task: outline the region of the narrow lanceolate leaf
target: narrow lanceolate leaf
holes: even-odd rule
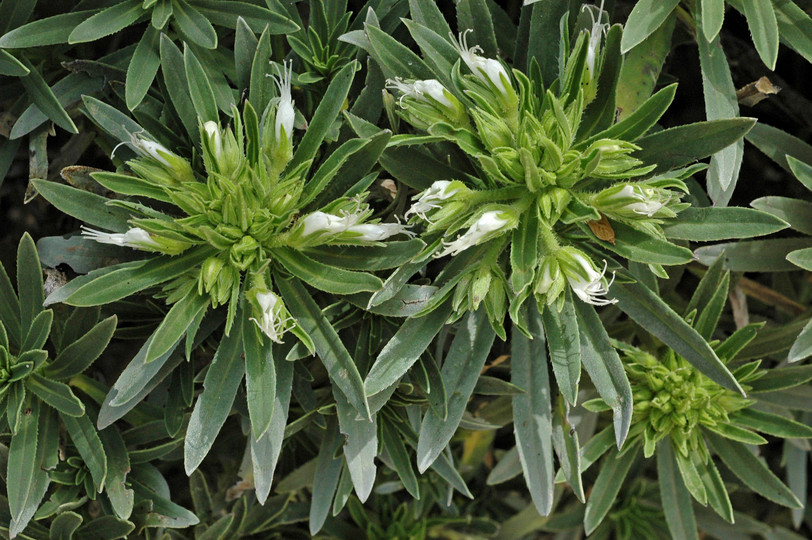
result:
[[[259,439],[264,435],[270,426],[275,405],[276,375],[271,343],[265,339],[249,315],[249,310],[245,309],[243,314],[242,321],[243,342],[246,376],[246,398],[251,426],[251,433],[254,440]]]
[[[204,381],[204,388],[196,402],[188,425],[184,447],[184,464],[187,475],[191,474],[199,465],[208,453],[216,437],[229,414],[239,386],[245,371],[242,356],[242,327],[236,324],[228,336],[224,336],[210,365]]]
[[[610,292],[618,301],[618,307],[644,328],[692,364],[700,371],[723,387],[742,393],[743,391],[736,380],[704,339],[674,311],[649,289],[640,283],[629,284],[615,282]]]
[[[774,502],[790,508],[800,508],[801,504],[794,495],[769,469],[762,460],[751,453],[745,445],[729,440],[717,435],[706,432],[705,437],[725,465],[746,485],[755,492]]]
[[[183,55],[184,63],[187,79],[189,86],[189,91],[192,102],[200,122],[212,121],[218,124],[219,116],[215,96],[206,74],[200,62],[188,46],[184,50]]]
[[[360,292],[373,292],[378,290],[383,286],[383,282],[374,275],[363,272],[356,272],[333,267],[320,263],[295,250],[281,247],[274,249],[274,256],[286,269],[298,278],[318,289],[335,294],[352,294]]]
[[[643,41],[663,24],[666,19],[679,3],[679,0],[642,0],[636,3],[626,23],[621,44],[621,52],[626,53],[635,46]]]
[[[631,467],[639,453],[639,448],[634,448],[619,455],[617,450],[612,448],[606,457],[593,487],[586,505],[584,519],[584,527],[587,535],[591,534],[603,520],[609,511]]]
[[[388,455],[397,474],[409,494],[416,499],[420,498],[419,484],[401,434],[394,423],[382,416],[381,423],[381,442],[384,450]]]
[[[250,441],[254,476],[255,494],[260,503],[264,504],[270,492],[273,476],[284,438],[284,433],[287,420],[292,386],[293,370],[294,364],[278,357],[275,361],[276,384],[275,397],[270,425],[264,436],[256,441],[254,436],[249,437]]]
[[[382,350],[365,380],[365,387],[369,396],[374,395],[384,390],[396,382],[406,373],[425,350],[443,326],[450,315],[452,310],[450,302],[446,302],[440,307],[423,317],[407,319]]]
[[[444,420],[432,409],[428,410],[422,422],[418,441],[417,454],[418,470],[422,473],[431,466],[446,446],[455,432],[462,418],[466,406],[489,352],[495,335],[483,308],[474,313],[469,313],[461,322],[441,370],[443,382],[448,396],[447,409],[447,416]]]
[[[111,199],[66,185],[39,179],[32,180],[37,192],[62,212],[77,218],[90,225],[115,232],[125,232],[129,227],[128,221],[130,217],[129,213],[123,209],[106,205]]]
[[[17,28],[0,37],[0,48],[23,48],[66,43],[70,34],[74,28],[94,14],[96,10],[85,10],[61,14],[34,21]]]
[[[742,0],[744,11],[753,40],[755,46],[760,58],[770,70],[774,70],[777,60],[779,40],[779,30],[775,12],[772,2],[766,2],[758,0]]]
[[[812,437],[812,428],[800,422],[778,415],[757,410],[752,408],[748,408],[731,415],[731,422],[752,429],[774,436],[784,438],[808,438]]]
[[[62,383],[48,379],[36,373],[32,373],[26,380],[26,387],[30,391],[44,402],[63,414],[75,417],[82,416],[85,411],[84,406],[79,398],[75,396],[68,386]]]
[[[189,40],[202,47],[209,49],[214,49],[217,45],[217,34],[213,27],[207,18],[184,0],[172,0],[174,20],[181,31]]]
[[[317,353],[329,373],[331,381],[338,386],[359,414],[366,418],[371,418],[363,381],[353,360],[335,330],[303,286],[296,280],[277,279],[276,283],[288,309],[304,332],[312,339]]]
[[[512,334],[511,351],[511,379],[514,384],[524,389],[524,393],[512,396],[515,440],[525,480],[536,508],[541,515],[548,515],[552,508],[555,470],[553,464],[551,399],[545,350],[545,330],[535,302],[526,302],[528,328],[533,336],[531,340],[514,327]]]
[[[125,485],[130,468],[130,461],[124,441],[116,427],[109,427],[98,432],[108,461],[108,475],[105,490],[116,516],[122,519],[129,519],[134,503],[134,492]]]
[[[28,334],[33,321],[43,309],[44,300],[42,271],[36,247],[30,235],[26,231],[20,241],[17,252],[17,287],[20,310],[19,315],[21,323],[23,337]]]
[[[195,288],[189,294],[174,304],[154,332],[147,351],[144,363],[149,363],[161,357],[174,347],[196,320],[199,321],[199,316],[202,311],[206,310],[210,302],[210,297],[198,294]]]
[[[150,87],[160,66],[159,39],[161,33],[150,24],[146,29],[134,52],[127,69],[125,88],[125,99],[128,110],[133,110],[140,104]]]
[[[341,438],[336,420],[332,416],[327,425],[327,433],[321,438],[321,445],[317,459],[316,469],[313,481],[313,493],[311,501],[309,517],[309,528],[311,535],[315,535],[322,527],[329,513],[332,499],[338,485],[339,476],[342,468],[342,460],[335,457],[341,443]]]
[[[670,220],[662,227],[667,238],[697,241],[713,241],[736,238],[747,238],[766,235],[787,228],[787,223],[782,219],[764,211],[734,207],[727,208],[721,207],[691,207],[680,212],[677,217]]]
[[[100,494],[104,487],[107,474],[107,457],[95,427],[87,415],[76,417],[69,416],[58,411],[72,442],[76,448],[84,463],[90,472],[96,491]]]
[[[83,372],[94,361],[100,356],[111,339],[117,323],[117,317],[113,315],[97,324],[80,338],[66,347],[57,355],[56,359],[44,368],[42,372],[43,376],[53,379],[66,379]]]
[[[11,515],[10,533],[11,538],[24,529],[35,512],[45,491],[42,487],[43,477],[47,488],[48,475],[42,464],[37,462],[38,455],[37,450],[39,422],[41,405],[37,399],[29,399],[21,419],[17,424],[18,428],[11,440],[8,452],[8,469],[7,476],[8,502]]]
[[[72,44],[93,41],[119,31],[134,23],[145,12],[142,8],[142,0],[129,0],[109,7],[87,19],[73,29],[68,38],[68,42]]]
[[[567,292],[567,298],[560,312],[555,306],[549,306],[542,312],[542,317],[555,379],[560,391],[570,405],[575,405],[577,400],[578,386],[581,373],[581,351],[576,313],[571,296]]]
[[[706,41],[710,42],[714,40],[721,29],[724,19],[724,0],[701,0],[701,23],[702,33]]]
[[[581,454],[578,433],[568,423],[566,417],[567,406],[560,397],[553,415],[552,437],[553,447],[561,466],[561,476],[569,483],[574,494],[581,503],[586,502],[581,475]],[[556,482],[560,481],[555,477]]]
[[[37,69],[24,56],[20,59],[29,72],[26,76],[19,79],[26,91],[26,93],[40,110],[44,114],[61,128],[75,134],[79,132],[69,115],[62,106],[52,90]]]
[[[81,524],[83,520],[82,516],[72,511],[68,511],[59,514],[51,523],[49,530],[49,540],[71,540],[74,534]]]
[[[696,522],[693,511],[691,497],[683,482],[674,454],[670,438],[666,438],[657,445],[657,471],[662,505],[669,531],[672,537],[688,540],[698,539]]]
[[[802,330],[793,344],[789,352],[788,358],[788,362],[797,362],[806,358],[812,354],[812,321],[810,321]]]
[[[574,303],[578,321],[581,356],[583,364],[602,399],[613,411],[613,422],[617,447],[621,448],[629,432],[633,410],[633,401],[631,388],[618,354],[611,345],[603,324],[592,306],[579,301]]]
[[[377,421],[375,417],[371,421],[359,416],[338,387],[333,387],[333,393],[335,400],[340,432],[344,437],[343,452],[356,494],[362,503],[366,501],[373,487],[376,474],[375,458],[377,454],[378,441],[377,434]]]

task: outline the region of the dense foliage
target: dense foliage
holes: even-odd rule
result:
[[[811,534],[807,481],[812,419],[812,311],[812,147],[800,139],[812,131],[812,107],[802,87],[812,56],[812,7],[807,0],[618,0],[594,5],[574,0],[367,0],[1,0],[0,10],[0,181],[3,209],[0,285],[0,531],[10,538],[581,538],[805,538]]]

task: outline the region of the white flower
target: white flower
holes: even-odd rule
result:
[[[666,206],[670,199],[670,196],[662,196],[661,190],[646,188],[638,184],[627,184],[615,193],[604,198],[604,203],[613,203],[622,204],[619,208],[611,210],[615,213],[629,212],[639,215],[644,215],[650,218],[654,217],[658,212]]]
[[[293,107],[293,101],[291,97],[292,65],[292,61],[288,63],[283,63],[283,67],[281,71],[277,68],[277,77],[273,77],[280,94],[280,100],[277,108],[275,122],[275,137],[277,144],[280,140],[283,132],[290,141],[295,115]]]
[[[294,320],[288,313],[281,298],[271,291],[257,292],[254,299],[261,312],[260,318],[251,318],[268,338],[277,343],[282,343],[281,338]]]
[[[563,272],[572,290],[582,301],[594,305],[602,306],[617,303],[616,299],[609,299],[605,298],[609,288],[614,280],[614,274],[611,281],[607,284],[605,278],[607,264],[605,260],[602,272],[597,270],[590,259],[578,250],[564,247],[556,255],[562,266]]]
[[[140,228],[131,228],[125,233],[107,233],[82,226],[82,233],[84,237],[94,240],[100,243],[136,248],[148,249],[161,247],[159,243],[152,239],[148,232]]]
[[[334,235],[342,233],[348,230],[359,222],[361,218],[361,212],[342,212],[341,216],[330,214],[321,211],[317,211],[308,215],[300,221],[302,228],[302,236],[306,237],[318,233]]]
[[[442,257],[446,255],[455,255],[469,248],[482,242],[484,238],[501,229],[510,222],[510,219],[502,216],[505,212],[496,210],[486,212],[462,235],[455,240],[450,242],[442,241],[445,248],[442,252],[435,254],[435,257]]]
[[[427,189],[422,192],[417,200],[413,202],[412,207],[405,213],[404,217],[408,220],[411,214],[415,214],[425,221],[431,221],[427,218],[426,213],[441,206],[438,202],[448,199],[461,190],[459,187],[451,187],[452,181],[441,180],[435,182]]]
[[[215,121],[206,121],[203,126],[210,143],[211,147],[214,152],[216,160],[219,162],[222,157],[222,142],[219,127]]]
[[[600,6],[593,6],[583,5],[581,11],[589,10],[590,16],[592,20],[592,25],[588,47],[586,61],[590,79],[594,78],[594,70],[597,52],[602,37],[609,25],[605,23],[601,23],[603,12],[604,0],[601,0]],[[597,8],[597,18],[595,14]]]
[[[361,235],[353,238],[353,240],[370,241],[381,241],[392,236],[400,234],[405,234],[413,237],[415,234],[408,230],[408,226],[400,223],[379,223],[377,224],[365,224],[355,225],[347,229],[347,232],[359,233]]]
[[[504,93],[509,92],[505,85],[510,85],[510,79],[508,74],[504,67],[498,60],[483,57],[476,54],[483,52],[482,48],[477,45],[469,48],[467,44],[467,34],[473,30],[468,29],[459,34],[459,40],[453,44],[459,53],[461,58],[473,74],[486,84],[489,82]]]
[[[427,102],[431,99],[450,109],[454,109],[454,105],[447,95],[448,92],[442,84],[435,79],[421,80],[417,80],[410,84],[403,82],[402,78],[397,77],[396,78],[387,80],[387,87],[396,89],[402,93],[400,100],[401,104],[404,97],[410,97]]]

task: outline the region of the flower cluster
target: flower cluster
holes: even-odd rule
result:
[[[387,86],[399,94],[400,115],[413,126],[454,143],[472,158],[479,170],[478,184],[460,180],[439,180],[415,197],[405,217],[414,223],[423,223],[429,240],[441,234],[435,257],[456,256],[475,245],[488,244],[493,250],[471,265],[470,274],[511,274],[510,286],[503,289],[511,304],[520,304],[533,294],[540,306],[563,302],[562,292],[567,285],[583,301],[598,306],[613,303],[606,274],[608,263],[587,254],[595,248],[613,250],[614,238],[611,243],[590,241],[586,226],[601,221],[622,223],[664,240],[660,225],[687,205],[679,202],[685,187],[680,176],[633,178],[649,176],[654,166],[645,166],[632,155],[639,148],[631,141],[580,132],[582,119],[592,98],[586,92],[600,65],[600,39],[604,32],[598,12],[591,32],[581,35],[561,81],[581,80],[582,84],[560,84],[558,96],[518,70],[509,71],[499,60],[484,57],[480,47],[467,45],[468,31],[462,32],[454,44],[461,58],[450,74],[453,86],[447,88],[437,80],[390,80]],[[509,243],[512,253],[509,258],[499,256]],[[578,54],[586,54],[587,63],[574,61]],[[476,308],[475,301],[461,307]],[[502,322],[492,317],[495,328]],[[503,267],[510,263],[510,273]]]
[[[317,210],[304,209],[310,202],[304,191],[308,163],[292,167],[294,112],[291,90],[292,67],[288,64],[277,70],[275,81],[280,96],[271,101],[259,124],[250,103],[246,103],[243,117],[234,109],[234,129],[222,129],[216,122],[208,121],[200,126],[205,178],[195,177],[189,162],[158,143],[142,136],[134,136],[130,143],[140,156],[128,162],[128,167],[139,176],[131,181],[150,186],[149,196],[178,207],[185,216],[170,215],[134,205],[130,207],[135,215],[127,232],[109,233],[85,227],[83,235],[96,241],[172,256],[202,253],[202,263],[190,263],[187,271],[163,285],[163,294],[170,304],[193,295],[206,297],[212,307],[229,305],[227,329],[231,326],[239,300],[244,294],[253,315],[252,319],[270,340],[280,343],[285,331],[300,331],[280,297],[273,292],[272,269],[279,264],[274,252],[292,249],[298,251],[322,245],[374,245],[395,235],[411,235],[405,223],[380,223],[370,220],[372,212],[362,194],[352,198],[341,198]],[[103,173],[96,176],[102,184],[106,181]]]

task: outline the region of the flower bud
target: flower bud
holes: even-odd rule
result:
[[[176,182],[182,182],[195,181],[195,176],[188,161],[170,151],[158,142],[147,139],[134,134],[131,138],[131,144],[139,155],[154,162],[168,172]]]
[[[151,237],[149,233],[143,229],[137,227],[129,229],[126,233],[105,233],[82,225],[82,235],[86,238],[94,240],[100,243],[122,246],[151,251],[160,251],[161,244]]]

